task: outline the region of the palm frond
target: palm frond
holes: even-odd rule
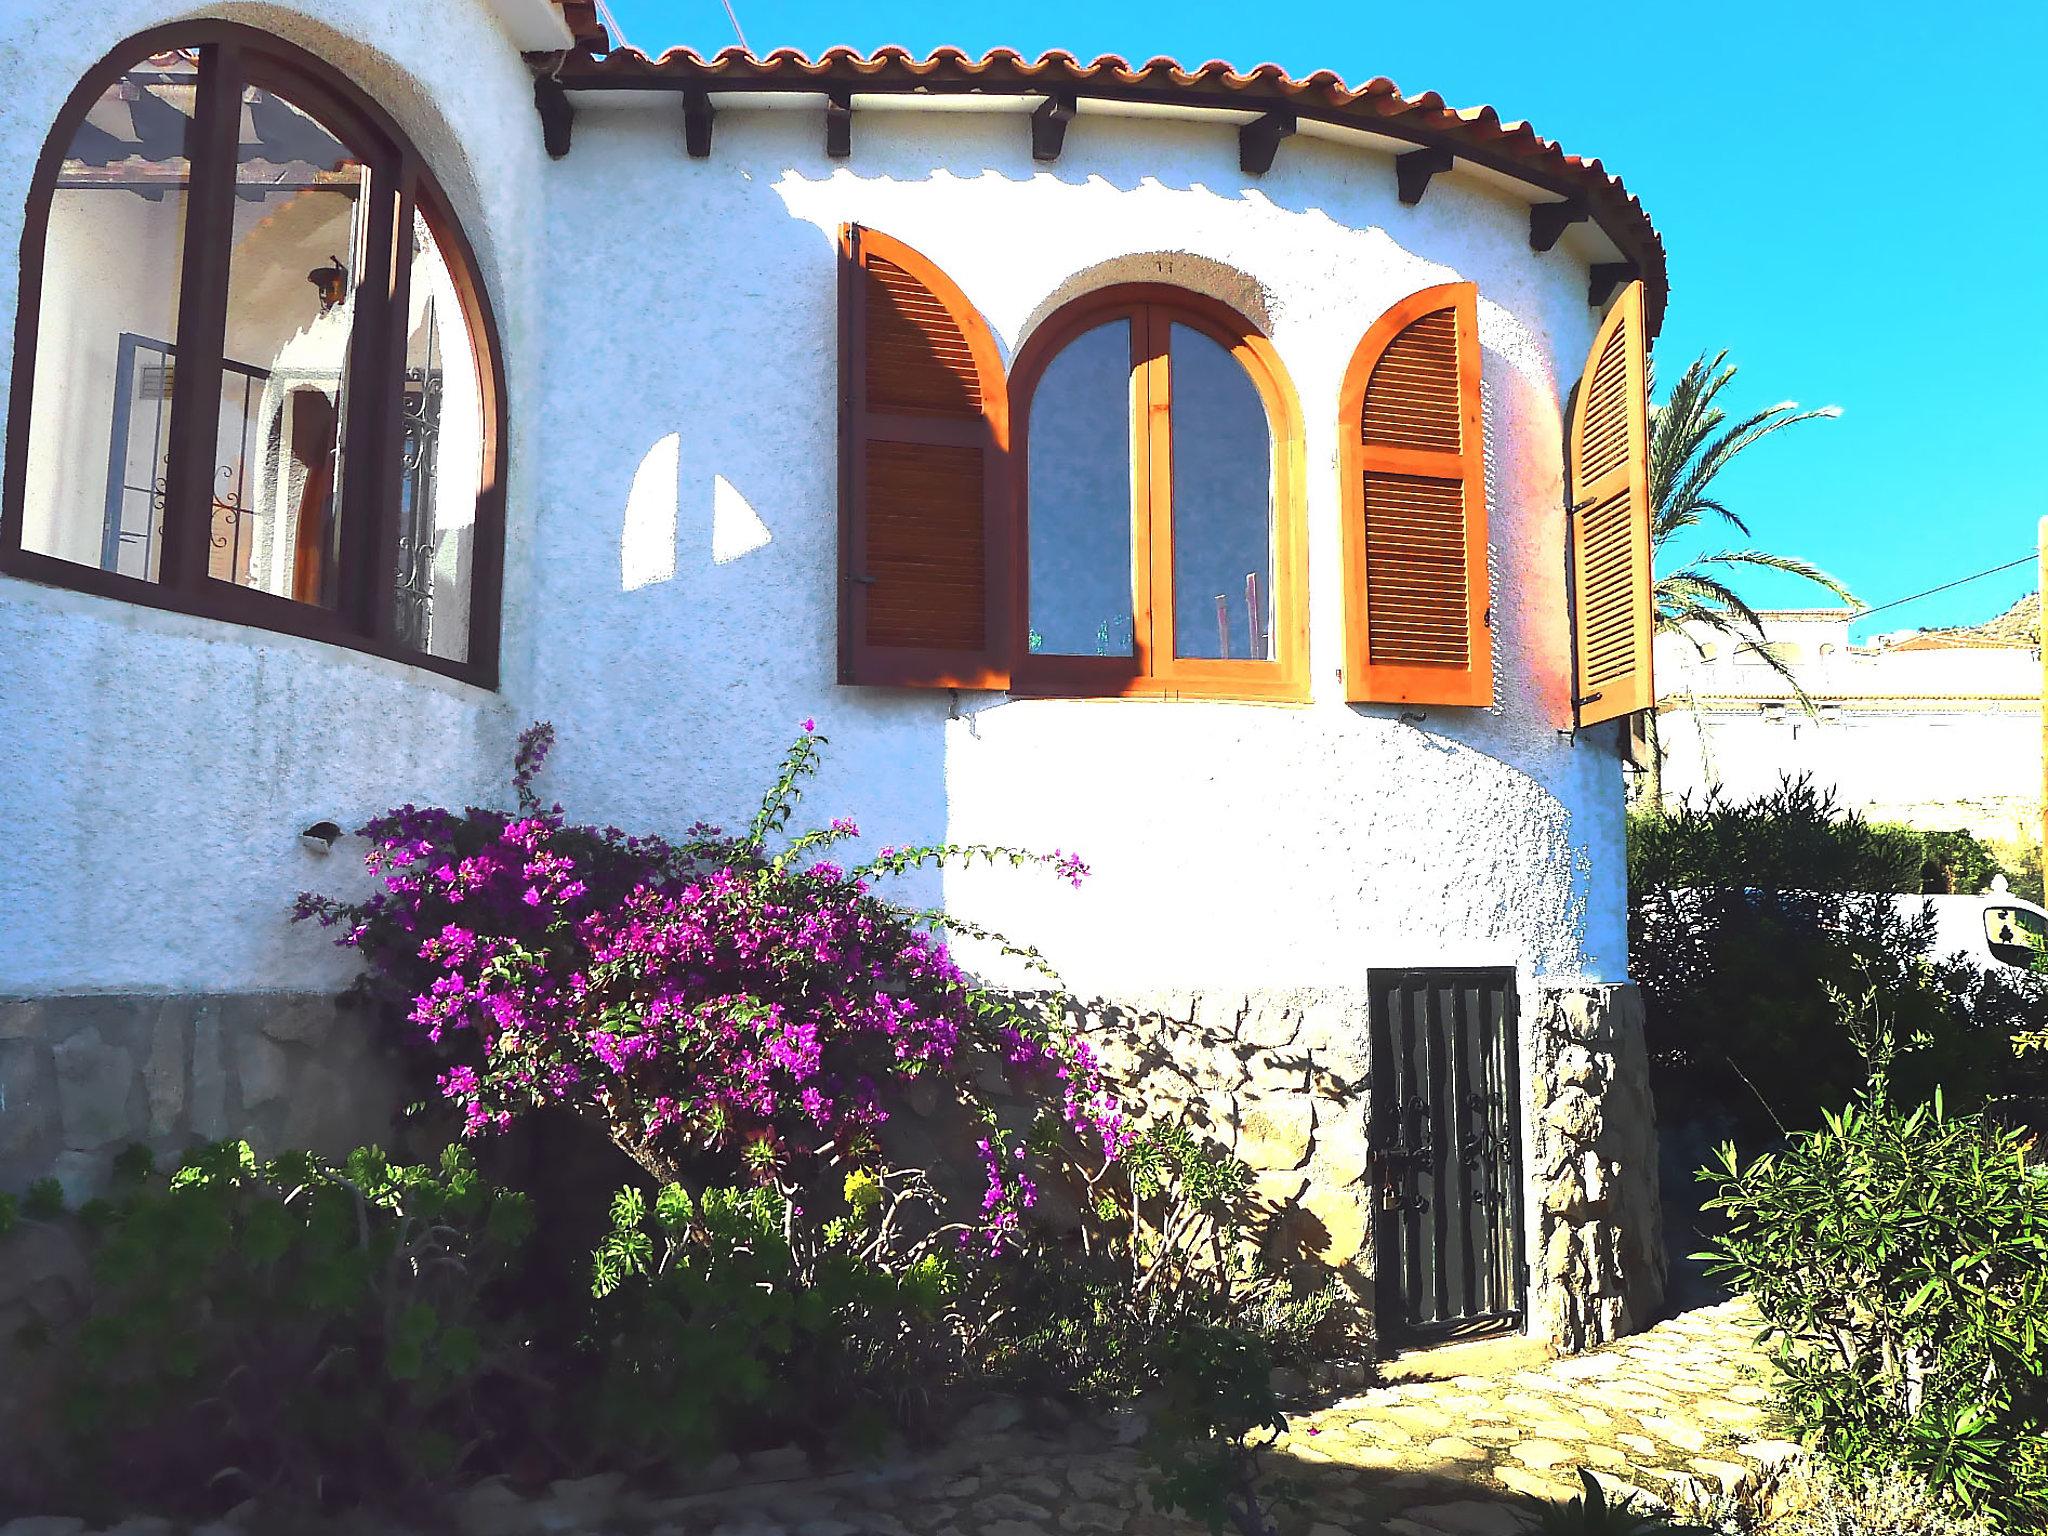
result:
[[[1858,606],[1858,601],[1846,585],[1803,558],[1751,548],[1738,550],[1728,550],[1696,557],[1693,566],[1712,564],[1749,566],[1768,569],[1796,576],[1819,585],[1846,603]]]

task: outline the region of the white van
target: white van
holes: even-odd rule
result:
[[[1932,906],[1937,927],[1932,953],[1942,958],[1961,952],[1987,971],[2007,967],[2048,976],[2048,909],[2010,893],[2003,876],[1994,878],[1990,891],[1979,895],[1902,896],[1898,899],[1903,910],[1914,914],[1922,901]]]

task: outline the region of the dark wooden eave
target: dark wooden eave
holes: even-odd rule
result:
[[[571,145],[574,110],[560,81],[549,73],[536,74],[534,92],[536,109],[541,123],[544,147],[551,158],[562,159],[568,155]]]
[[[1584,203],[1576,199],[1568,199],[1563,201],[1533,204],[1530,209],[1529,242],[1532,250],[1543,253],[1553,249],[1567,228],[1590,218],[1590,212]]]
[[[699,86],[683,92],[683,112],[686,153],[690,158],[707,159],[711,152],[713,129],[716,114],[707,92]]]
[[[1395,166],[1399,199],[1404,204],[1412,206],[1420,203],[1432,178],[1436,175],[1450,171],[1455,157],[1448,148],[1433,146],[1415,150],[1395,156]]]
[[[1247,174],[1262,175],[1272,167],[1280,141],[1296,133],[1298,126],[1296,115],[1289,111],[1271,110],[1241,127],[1239,134],[1239,153],[1240,169]]]
[[[1047,96],[1031,114],[1032,155],[1035,162],[1048,163],[1057,161],[1063,147],[1067,125],[1078,113],[1078,95],[1072,91],[1055,91]]]
[[[869,53],[833,48],[814,59],[785,48],[760,57],[735,47],[708,58],[679,48],[653,60],[632,49],[531,57],[536,69],[549,71],[569,91],[703,90],[716,97],[748,92],[790,92],[828,97],[828,141],[850,143],[851,98],[874,94],[1030,96],[1040,104],[1031,115],[1033,153],[1040,161],[1063,152],[1065,125],[1082,99],[1228,113],[1240,125],[1241,162],[1249,173],[1285,135],[1279,123],[1320,123],[1361,132],[1396,145],[1396,174],[1403,193],[1422,195],[1448,155],[1456,164],[1510,178],[1530,191],[1532,247],[1551,250],[1570,223],[1589,218],[1645,281],[1649,328],[1654,336],[1667,298],[1667,264],[1662,242],[1641,205],[1600,162],[1570,155],[1522,122],[1505,120],[1489,106],[1457,112],[1432,92],[1410,98],[1383,77],[1353,88],[1326,71],[1298,79],[1269,64],[1244,73],[1216,61],[1189,70],[1165,58],[1135,64],[1110,55],[1086,62],[1058,51],[1031,58],[999,48],[977,58],[947,47],[921,58],[893,46]]]

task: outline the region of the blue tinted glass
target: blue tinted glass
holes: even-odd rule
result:
[[[1087,332],[1069,343],[1047,368],[1033,393],[1029,426],[1029,647],[1041,655],[1133,655],[1131,424],[1131,349],[1129,321],[1119,320]]]
[[[1271,660],[1273,656],[1272,615],[1273,528],[1271,442],[1265,407],[1253,381],[1229,350],[1201,332],[1176,323],[1170,336],[1175,655],[1186,658]]]

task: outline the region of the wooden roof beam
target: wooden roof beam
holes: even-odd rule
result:
[[[1529,243],[1533,251],[1546,252],[1554,248],[1564,232],[1570,225],[1588,220],[1590,213],[1584,202],[1576,198],[1558,202],[1532,204],[1530,208],[1530,224]]]
[[[561,83],[552,74],[537,74],[535,80],[534,94],[536,109],[541,122],[544,146],[551,159],[565,158],[570,150],[574,110]]]
[[[1032,157],[1036,162],[1049,163],[1057,160],[1062,150],[1067,125],[1078,112],[1078,94],[1069,90],[1051,92],[1031,114]]]
[[[1395,162],[1399,199],[1404,205],[1416,205],[1421,201],[1433,176],[1451,171],[1455,156],[1450,150],[1439,146],[1422,148],[1396,155]]]
[[[850,89],[841,87],[831,90],[828,94],[825,116],[825,148],[829,158],[848,158],[851,152],[851,130],[852,110]]]
[[[686,152],[690,158],[701,159],[708,158],[711,152],[713,126],[716,114],[707,91],[698,85],[685,89],[683,105],[683,123]]]
[[[1641,278],[1640,266],[1631,260],[1614,263],[1596,263],[1591,266],[1588,293],[1589,306],[1597,309],[1604,306],[1618,286]]]
[[[1245,174],[1262,175],[1270,169],[1274,161],[1279,143],[1297,131],[1297,115],[1290,111],[1272,110],[1241,126],[1239,134],[1240,167]]]

